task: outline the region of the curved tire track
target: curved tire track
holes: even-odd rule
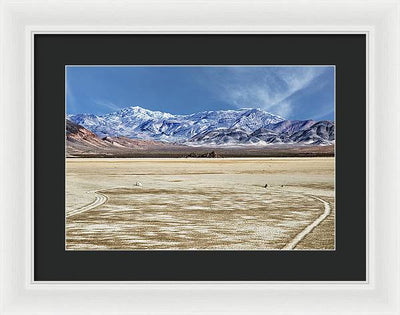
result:
[[[99,192],[100,191],[95,191],[95,200],[91,203],[84,206],[80,208],[73,210],[66,215],[66,217],[70,217],[96,208],[102,205],[106,202],[108,201],[108,197],[104,194]]]
[[[306,235],[307,235],[324,220],[328,217],[331,212],[331,208],[328,202],[318,197],[312,195],[308,195],[308,196],[317,200],[323,203],[324,205],[324,213],[322,214],[315,220],[298,234],[297,234],[295,238],[283,247],[282,250],[290,250],[294,249],[301,240],[303,240]]]

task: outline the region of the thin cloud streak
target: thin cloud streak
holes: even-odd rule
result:
[[[66,92],[66,100],[67,108],[71,111],[75,111],[77,108],[76,99],[72,90],[70,86],[67,81]]]
[[[97,106],[105,107],[106,108],[115,111],[117,111],[121,109],[121,107],[110,101],[104,100],[95,99],[94,101],[93,99],[93,103]]]
[[[223,69],[227,72],[220,76],[222,80],[217,77],[213,85],[217,94],[220,99],[229,103],[238,108],[245,107],[258,107],[268,111],[273,111],[274,113],[284,117],[290,116],[293,111],[293,107],[290,98],[293,94],[305,88],[316,78],[326,71],[326,67],[264,67],[255,69],[253,68],[237,68],[235,67]],[[225,77],[229,77],[228,81]]]

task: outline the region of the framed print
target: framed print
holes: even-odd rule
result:
[[[5,1],[1,7],[1,129],[2,139],[1,188],[1,313],[41,314],[98,313],[234,313],[347,314],[351,313],[400,314],[398,226],[399,151],[394,144],[399,130],[399,103],[399,1],[337,4],[333,1],[278,4],[274,2],[190,2],[186,3],[125,1],[114,2],[49,3]]]
[[[334,127],[335,66],[175,66],[79,66],[67,65],[65,69],[66,79],[66,231],[65,249],[70,250],[260,250],[284,249],[335,250],[334,153],[335,132]],[[125,104],[154,102],[160,106],[149,108],[114,104],[120,102]],[[288,119],[265,110],[270,108],[280,114],[295,118],[311,116],[315,119]],[[202,107],[204,103],[216,98],[217,105]],[[122,94],[126,94],[124,100],[108,101]],[[260,105],[247,108],[242,105],[247,103]],[[320,191],[326,199],[315,195]]]
[[[35,256],[34,277],[36,281],[79,280],[199,280],[242,280],[366,281],[366,233],[365,182],[365,140],[354,143],[353,138],[365,139],[365,122],[359,121],[356,130],[350,122],[365,114],[365,35],[278,35],[216,35],[54,35],[34,35],[35,60],[35,146]],[[103,258],[120,267],[117,271],[104,274],[93,269],[94,260],[99,267]],[[40,140],[49,129],[53,130],[51,155]],[[287,273],[285,265],[291,261],[304,261],[302,271]],[[304,45],[295,56],[282,54],[293,49],[300,40]],[[169,267],[155,272],[152,263],[163,260]],[[50,216],[59,233],[53,234],[48,223]],[[339,106],[335,100],[352,103],[351,107]],[[232,259],[240,260],[243,267],[239,271]],[[350,170],[354,176],[350,179],[341,175]],[[126,102],[144,106],[116,105]],[[266,263],[272,267],[270,273],[263,268]],[[52,120],[46,119],[48,110],[52,112]],[[353,202],[350,194],[357,196],[358,203]],[[55,107],[53,102],[62,102],[63,106]],[[53,205],[66,211],[53,211]],[[102,51],[102,47],[113,47],[110,51]],[[162,55],[150,52],[164,50]],[[234,47],[247,47],[235,52]],[[90,65],[94,54],[98,59]],[[320,268],[325,264],[330,264],[331,268]],[[79,265],[79,271],[69,266]],[[354,137],[345,137],[350,131]]]

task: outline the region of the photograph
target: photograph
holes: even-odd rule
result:
[[[336,67],[331,65],[65,65],[65,250],[70,251],[146,251],[163,250],[220,251],[225,250],[246,251],[293,250],[334,251],[336,235],[335,222],[335,143]]]

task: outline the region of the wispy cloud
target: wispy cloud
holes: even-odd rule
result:
[[[216,94],[222,100],[228,102],[236,107],[258,107],[275,113],[284,117],[289,117],[293,110],[292,102],[290,98],[293,94],[306,88],[316,78],[326,71],[326,67],[262,67],[257,68],[249,67],[233,67],[221,69],[224,73],[208,79],[214,80],[213,84]]]
[[[115,111],[119,110],[121,107],[112,102],[107,100],[93,99],[93,104],[96,106],[100,106],[107,109]]]
[[[76,111],[78,108],[77,109],[76,99],[74,94],[70,86],[70,84],[67,84],[66,87],[66,103],[67,113]]]

